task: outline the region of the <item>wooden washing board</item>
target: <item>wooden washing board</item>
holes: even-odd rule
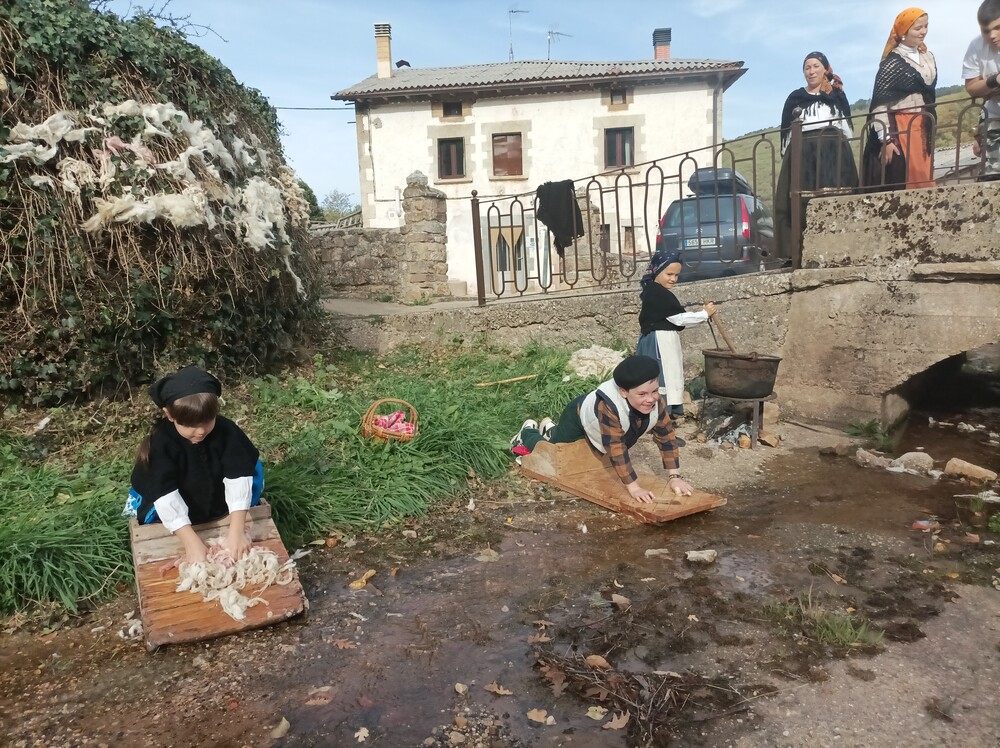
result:
[[[532,453],[521,458],[523,473],[537,480],[547,483],[613,511],[627,514],[645,523],[658,524],[727,504],[726,498],[695,490],[691,496],[675,496],[667,486],[667,473],[655,476],[636,469],[640,485],[652,492],[659,499],[652,504],[640,503],[631,497],[607,457],[596,452],[584,438],[575,442],[563,444],[553,444],[543,441],[538,443]]]
[[[180,571],[175,567],[161,573],[164,564],[184,553],[182,542],[159,524],[139,525],[134,518],[130,522],[130,535],[140,609],[147,650],[152,651],[167,644],[196,642],[274,624],[306,612],[309,606],[296,571],[293,581],[287,585],[271,585],[259,596],[268,602],[247,609],[244,620],[235,620],[225,613],[218,601],[204,602],[200,594],[176,591]],[[254,544],[274,551],[283,564],[289,557],[272,519],[270,506],[263,503],[249,510],[246,529]],[[223,534],[229,526],[229,517],[194,527],[204,542]],[[253,593],[253,587],[243,589],[243,594]]]

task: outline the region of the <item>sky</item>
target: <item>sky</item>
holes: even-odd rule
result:
[[[359,182],[353,107],[331,100],[330,96],[376,73],[374,23],[392,24],[392,60],[405,59],[414,67],[436,67],[508,61],[511,45],[515,59],[581,61],[619,61],[652,59],[652,35],[654,28],[672,28],[671,58],[741,60],[748,71],[725,93],[723,136],[730,139],[757,129],[777,126],[786,95],[803,84],[801,69],[806,53],[822,50],[842,78],[849,101],[869,98],[878,62],[896,14],[908,6],[885,0],[831,0],[801,4],[780,0],[586,0],[509,0],[505,3],[482,0],[279,0],[171,0],[168,10],[216,32],[189,39],[228,66],[242,83],[259,89],[278,110],[285,131],[282,140],[288,162],[321,199],[334,189],[357,197]],[[929,12],[928,46],[938,60],[940,87],[961,83],[961,62],[970,41],[979,34],[976,13],[980,0],[924,0],[919,7]],[[110,9],[125,14],[131,4],[126,0],[114,0]],[[132,6],[149,5],[143,0],[131,0]]]

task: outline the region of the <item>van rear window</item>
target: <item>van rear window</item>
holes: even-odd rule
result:
[[[686,199],[680,202],[674,202],[669,206],[664,223],[665,228],[695,227],[699,224],[733,223],[735,202],[732,195],[720,196],[717,203],[714,196],[697,199],[693,198]]]

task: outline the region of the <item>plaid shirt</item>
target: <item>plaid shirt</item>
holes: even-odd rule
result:
[[[628,429],[624,429],[612,404],[599,395],[595,406],[604,449],[623,484],[629,484],[637,481],[637,476],[632,466],[628,450],[636,443],[648,424],[649,416],[630,408],[630,423]],[[674,442],[674,430],[665,398],[661,395],[659,403],[659,419],[651,431],[659,449],[664,468],[669,471],[679,469],[678,449]]]

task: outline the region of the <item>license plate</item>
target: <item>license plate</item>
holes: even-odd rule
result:
[[[718,240],[714,237],[703,237],[699,238],[687,239],[684,242],[685,247],[706,247],[704,246],[714,247],[718,245]]]

